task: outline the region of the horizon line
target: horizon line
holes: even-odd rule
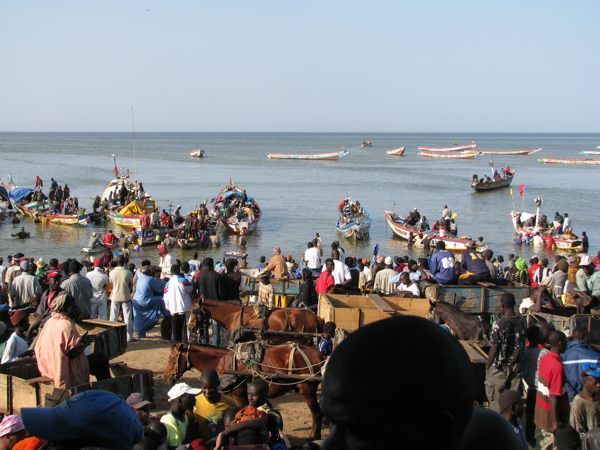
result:
[[[600,131],[263,131],[178,131],[168,130],[152,131],[136,130],[135,134],[144,133],[168,133],[191,134],[552,134],[556,135],[567,134],[600,134]],[[104,130],[88,131],[56,130],[16,131],[0,130],[0,133],[22,134],[31,133],[44,133],[48,134],[55,133],[86,134],[98,133],[101,134],[115,134],[119,133],[124,134],[132,134],[131,130],[124,130],[114,131]]]

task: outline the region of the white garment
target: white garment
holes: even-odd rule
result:
[[[191,311],[192,306],[192,302],[190,294],[192,290],[191,283],[179,276],[172,276],[165,287],[163,299],[167,310],[172,314],[176,314],[185,313]]]
[[[17,335],[16,332],[13,332],[7,341],[0,363],[3,364],[14,361],[20,356],[28,350],[28,346],[27,341]]]
[[[159,265],[161,269],[161,278],[169,278],[171,275],[171,266],[173,265],[174,261],[173,256],[169,253],[168,252],[165,256],[161,257],[160,258]]]
[[[334,259],[334,269],[332,273],[333,279],[334,277],[335,284],[342,284],[346,281],[352,279],[352,277],[348,266],[342,262]],[[323,265],[322,271],[323,273],[326,269],[325,265]]]
[[[87,273],[85,278],[89,279],[92,285],[93,291],[91,302],[94,303],[100,303],[107,300],[107,296],[104,288],[111,283],[110,282],[108,275],[105,274],[100,267],[96,267],[93,271]]]
[[[10,307],[15,308],[23,304],[30,303],[36,300],[39,295],[41,295],[41,288],[39,282],[36,277],[28,273],[23,273],[13,279],[10,292],[11,296],[10,299]]]
[[[532,240],[532,245],[535,247],[544,247],[545,244],[543,238],[539,235],[535,235]]]
[[[373,277],[372,272],[370,267],[366,266],[364,266],[362,273],[364,278],[364,282],[367,283],[371,281]]]
[[[304,261],[306,262],[306,266],[310,269],[317,269],[322,266],[321,260],[321,256],[319,248],[315,247],[311,247],[306,250],[304,256]]]
[[[396,284],[391,280],[398,274],[392,268],[386,268],[376,273],[373,286],[373,290],[380,291],[386,294],[392,294],[396,288]]]
[[[420,291],[416,283],[413,283],[409,286],[406,285],[402,283],[400,283],[396,289],[400,292],[411,292],[415,297],[419,297],[420,295]]]
[[[120,302],[112,301],[110,309],[110,321],[117,322],[119,315],[119,311],[122,309],[123,318],[126,325],[127,331],[127,342],[130,342],[133,338],[133,329],[134,325],[133,320],[133,314],[132,301]]]
[[[572,226],[571,219],[569,217],[565,217],[563,223],[563,230],[566,230],[568,228],[572,228]]]

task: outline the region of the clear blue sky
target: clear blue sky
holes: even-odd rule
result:
[[[412,1],[235,0],[213,1],[6,1],[0,3],[0,131],[130,131],[130,106],[134,105],[137,131],[544,131],[555,132],[600,131],[600,2],[596,0]]]

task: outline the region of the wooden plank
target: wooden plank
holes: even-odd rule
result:
[[[459,341],[463,347],[467,354],[471,363],[478,364],[486,364],[487,360],[473,348],[471,344],[468,343],[463,341]]]
[[[393,308],[387,303],[383,300],[383,298],[376,294],[367,294],[367,296],[374,305],[379,309],[385,312],[390,314],[394,314],[395,312],[394,308]]]
[[[477,284],[484,287],[489,288],[497,287],[495,286],[497,285],[491,282],[483,281],[479,281]]]
[[[37,385],[32,385],[26,380],[15,377],[11,377],[12,393],[12,402],[11,409],[13,414],[20,414],[22,408],[37,407],[38,405]]]
[[[10,376],[5,374],[0,374],[0,412],[5,414],[9,414],[10,412],[9,390]]]

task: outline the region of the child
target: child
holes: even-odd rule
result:
[[[274,309],[274,291],[273,287],[270,282],[271,273],[266,271],[261,277],[258,291],[257,302],[260,305],[265,305],[270,310]]]
[[[326,322],[323,327],[323,332],[320,340],[318,346],[319,351],[323,357],[327,357],[332,354],[333,348],[333,338],[335,334],[336,326],[334,322]]]
[[[261,270],[263,270],[266,266],[266,257],[264,256],[260,256],[259,260],[259,264],[257,264],[256,269]]]

